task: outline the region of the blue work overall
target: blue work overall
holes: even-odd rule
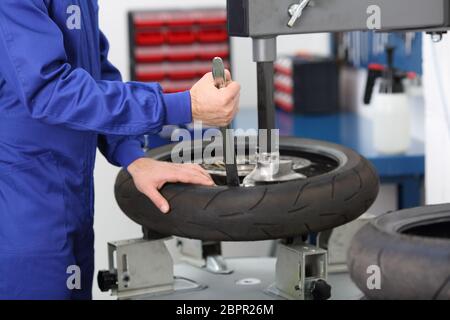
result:
[[[108,43],[98,26],[98,6],[96,0],[0,0],[0,299],[90,299],[94,272],[93,225],[93,171],[97,146],[112,164],[125,167],[143,155],[140,136],[149,133],[158,133],[164,124],[183,124],[191,122],[191,104],[189,92],[165,95],[158,84],[123,83],[119,72],[108,61]],[[71,266],[78,266],[80,270],[81,290],[67,285],[68,279],[73,273]]]

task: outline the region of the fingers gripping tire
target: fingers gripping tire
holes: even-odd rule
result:
[[[177,184],[165,186],[161,191],[163,195],[170,203],[171,211],[168,215],[163,215],[146,197],[137,190],[130,175],[125,170],[119,173],[115,187],[115,193],[119,206],[131,219],[148,229],[163,235],[172,235],[203,240],[224,241],[251,241],[292,237],[333,228],[353,220],[365,212],[373,203],[378,193],[379,181],[372,165],[365,159],[347,148],[323,142],[293,138],[281,138],[280,143],[280,153],[318,155],[332,158],[337,164],[337,168],[327,173],[303,180],[298,180],[284,183],[244,188],[231,188],[226,186],[210,187]],[[168,161],[173,146],[167,146],[149,152],[147,156],[159,160]]]
[[[431,206],[400,211],[384,215],[362,228],[355,236],[350,247],[348,257],[348,265],[352,279],[369,299],[395,299],[408,300],[412,299],[429,300],[439,299],[450,300],[450,204]],[[368,271],[369,266],[378,266],[380,273],[379,289],[370,286],[374,284],[368,279],[371,275]]]

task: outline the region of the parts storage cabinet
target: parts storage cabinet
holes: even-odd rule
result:
[[[131,79],[135,81],[154,82],[160,82],[165,93],[170,93],[189,90],[198,79],[211,70],[211,60],[217,56],[224,58],[225,67],[230,68],[230,48],[226,20],[226,9],[197,9],[195,10],[136,11],[129,13],[130,69]]]

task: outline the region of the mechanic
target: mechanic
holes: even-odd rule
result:
[[[173,94],[163,94],[160,85],[134,82],[123,83],[119,72],[108,60],[108,44],[98,25],[98,5],[96,0],[1,0],[0,5],[0,299],[91,299],[94,264],[93,210],[94,206],[93,177],[96,148],[100,150],[110,163],[127,168],[133,178],[138,189],[143,192],[166,214],[170,209],[168,203],[158,191],[165,183],[185,183],[213,185],[211,177],[197,165],[164,163],[144,158],[141,135],[159,132],[163,125],[178,125],[197,120],[210,125],[223,126],[231,122],[238,109],[240,86],[233,81],[224,89],[215,89],[211,73],[206,75],[189,91]],[[68,289],[69,266],[77,266],[81,272],[81,288]],[[70,8],[78,8],[81,15],[79,23],[71,23]]]

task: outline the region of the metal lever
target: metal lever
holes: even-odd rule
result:
[[[240,183],[237,167],[236,158],[234,147],[234,137],[230,130],[232,126],[228,126],[220,129],[222,134],[223,140],[223,156],[226,170],[226,174],[227,184],[230,186],[239,187]],[[226,87],[227,83],[223,61],[221,58],[217,57],[212,60],[212,73],[215,85],[218,89]],[[232,159],[233,163],[231,164],[227,162],[228,157]],[[228,156],[228,155],[232,155],[232,158]]]
[[[227,86],[225,71],[225,69],[223,61],[220,57],[215,57],[212,62],[212,73],[215,85],[217,89],[223,88]]]
[[[288,27],[293,28],[296,22],[301,16],[303,12],[303,10],[307,7],[311,0],[300,0],[299,4],[295,4],[291,5],[288,11],[291,17],[291,18],[288,23]]]

